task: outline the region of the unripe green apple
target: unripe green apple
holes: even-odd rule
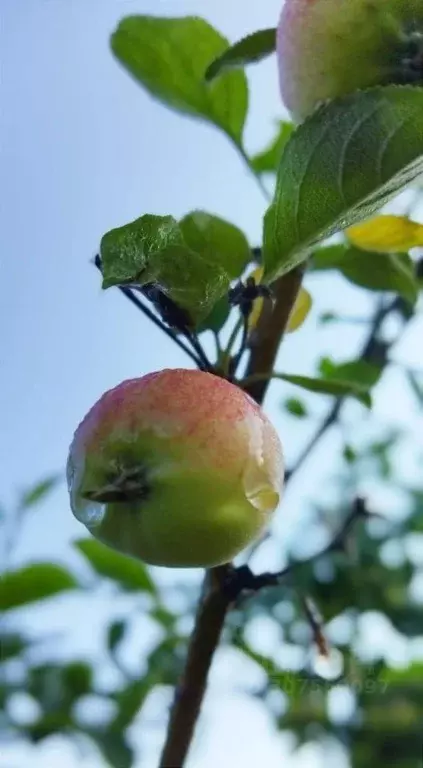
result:
[[[67,467],[68,485],[73,513],[95,537],[114,548],[152,564],[179,567],[209,567],[228,562],[259,535],[268,522],[279,501],[283,478],[283,465],[280,441],[274,428],[259,406],[241,389],[221,378],[201,371],[177,369],[152,373],[141,378],[126,381],[106,393],[92,408],[77,429],[70,450]]]
[[[317,105],[328,100],[379,84],[423,84],[423,0],[285,0],[277,32],[277,49],[282,99],[296,121],[304,120]]]

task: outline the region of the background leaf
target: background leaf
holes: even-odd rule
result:
[[[131,768],[134,764],[134,754],[133,750],[129,745],[122,732],[96,729],[84,729],[84,731],[96,744],[102,756],[106,760],[106,765],[112,768]]]
[[[415,268],[412,260],[407,253],[374,253],[363,251],[357,248],[340,245],[319,249],[313,253],[312,266],[313,270],[338,269],[349,282],[372,291],[391,291],[399,294],[413,305],[418,295],[418,284],[415,274]]]
[[[303,287],[301,287],[290,315],[287,326],[286,332],[290,333],[299,329],[307,318],[312,306],[312,298],[309,292]]]
[[[126,632],[127,627],[127,623],[122,620],[116,620],[111,623],[108,628],[107,637],[107,646],[109,650],[113,655],[117,647],[123,640]]]
[[[147,568],[142,562],[128,556],[118,553],[95,539],[83,539],[75,542],[75,546],[88,561],[95,571],[100,575],[111,579],[117,582],[124,589],[130,591],[144,591],[154,595],[156,591],[155,585],[148,572]]]
[[[19,506],[21,510],[26,510],[34,506],[44,500],[47,495],[57,486],[61,479],[60,475],[51,475],[38,483],[23,494]]]
[[[206,80],[210,81],[223,72],[229,69],[243,67],[248,64],[258,62],[275,52],[276,46],[276,28],[270,28],[257,31],[245,37],[231,46],[220,56],[211,63],[207,69],[205,74]]]
[[[50,563],[36,563],[13,571],[9,571],[2,575],[0,582],[0,610],[5,611],[57,595],[62,592],[78,588],[80,585],[71,573],[61,566]]]
[[[297,398],[287,398],[284,403],[286,411],[297,418],[305,418],[308,414],[307,408],[303,402]]]
[[[285,374],[278,374],[278,378],[312,392],[340,397],[350,396],[357,399],[369,408],[371,404],[371,400],[366,387],[357,383],[340,380],[325,378],[316,378],[299,375]]]
[[[207,84],[204,78],[208,65],[228,48],[229,42],[207,22],[198,17],[170,18],[139,15],[123,18],[111,38],[112,50],[120,62],[151,95],[159,99],[174,110],[210,121],[230,136],[237,144],[241,144],[243,129],[248,107],[248,91],[246,78],[242,71],[226,73],[214,83]]]
[[[263,255],[267,282],[274,279],[305,260],[313,247],[321,240],[369,216],[423,172],[423,89],[409,87],[389,86],[382,88],[375,88],[334,101],[318,110],[295,131],[286,145],[278,171],[274,200],[265,217]]]
[[[251,157],[250,160],[251,165],[255,172],[260,174],[265,173],[276,173],[282,157],[283,151],[287,143],[294,131],[295,126],[291,123],[279,120],[277,124],[278,128],[275,137],[265,149]]]
[[[367,361],[359,359],[342,363],[335,363],[325,356],[320,362],[319,367],[319,371],[325,379],[330,380],[343,381],[355,387],[355,385],[370,389],[378,382],[382,371],[381,367]]]

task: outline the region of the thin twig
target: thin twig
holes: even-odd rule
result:
[[[135,306],[155,325],[161,330],[181,349],[187,354],[200,369],[204,368],[204,364],[197,355],[193,352],[178,338],[177,334],[161,322],[151,310],[128,288],[119,285],[120,292],[127,297],[131,303]]]
[[[230,362],[230,375],[231,379],[235,375],[244,353],[247,349],[248,338],[249,332],[249,315],[242,316],[243,326],[243,330],[239,348],[238,352],[234,356]]]
[[[335,535],[323,549],[306,559],[293,562],[280,571],[274,572],[265,572],[255,575],[248,566],[242,566],[235,570],[231,578],[232,595],[234,599],[243,594],[247,595],[268,587],[279,586],[288,581],[300,569],[315,562],[330,553],[343,550],[349,533],[359,520],[370,517],[371,513],[367,509],[365,502],[362,498],[356,498],[351,510]]]
[[[324,632],[323,624],[317,612],[316,606],[309,596],[299,595],[299,599],[307,620],[312,632],[314,643],[318,650],[320,655],[326,658],[329,658],[330,652],[329,644]]]
[[[168,328],[134,293],[130,288],[122,286],[118,286],[121,293],[157,327],[162,331],[182,350],[193,360],[198,367],[202,367],[201,361],[178,337],[172,329]],[[98,254],[94,259],[94,263],[100,272],[102,272],[101,258]]]
[[[213,371],[213,366],[209,360],[201,344],[195,331],[187,331],[183,333],[187,339],[191,344],[194,350],[197,354],[200,361],[200,366],[203,370],[208,371]]]

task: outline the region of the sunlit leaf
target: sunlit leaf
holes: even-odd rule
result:
[[[263,308],[263,304],[264,300],[263,297],[259,297],[254,301],[252,310],[248,318],[248,325],[250,333],[256,328]],[[251,272],[249,276],[253,279],[257,285],[261,282],[263,274],[263,267],[257,267]]]
[[[312,298],[309,292],[303,287],[301,287],[290,315],[286,330],[289,333],[298,330],[306,320],[312,306]]]
[[[360,249],[380,253],[405,253],[413,248],[423,246],[423,225],[411,220],[405,216],[381,215],[348,228],[345,233],[352,244]]]

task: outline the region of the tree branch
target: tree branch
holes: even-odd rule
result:
[[[233,567],[228,565],[210,570],[206,575],[203,590],[203,596],[199,606],[195,627],[189,646],[187,660],[182,678],[176,690],[165,743],[160,762],[159,768],[182,768],[187,756],[205,692],[208,674],[222,631],[226,614],[232,600],[230,594],[224,588],[225,582]]]
[[[240,596],[257,592],[266,587],[279,586],[287,581],[301,568],[312,563],[333,552],[340,551],[344,549],[349,534],[358,521],[370,517],[371,513],[367,509],[364,499],[358,497],[354,502],[352,508],[339,529],[327,546],[309,558],[293,562],[285,568],[277,572],[265,572],[255,575],[248,566],[243,566],[235,570],[230,581],[232,598],[235,599]]]
[[[273,303],[265,301],[251,344],[251,353],[245,377],[254,376],[258,374],[270,374],[274,367],[275,359],[300,288],[304,272],[304,265],[297,267],[277,280],[272,287],[275,299]],[[263,380],[252,383],[246,390],[258,403],[262,404],[269,385],[269,380]]]
[[[131,288],[123,286],[118,286],[121,293],[157,327],[175,343],[179,348],[185,352],[199,368],[203,367],[202,360],[193,353],[181,340],[173,330],[165,325],[135,294]],[[94,264],[102,274],[102,264],[100,255],[97,254],[94,259]]]
[[[204,583],[203,596],[198,609],[194,631],[189,645],[186,666],[181,680],[175,693],[166,739],[160,762],[159,768],[182,768],[187,757],[204,696],[209,672],[220,638],[227,612],[237,593],[233,586],[238,580],[237,574],[239,570],[228,564],[207,572]],[[283,277],[275,284],[276,300],[273,311],[269,312],[270,302],[266,302],[260,320],[248,367],[249,375],[266,372],[272,369],[277,350],[284,334],[288,320],[299,290],[303,274],[303,268],[297,268]],[[258,403],[262,404],[269,382],[256,383],[246,390]]]

